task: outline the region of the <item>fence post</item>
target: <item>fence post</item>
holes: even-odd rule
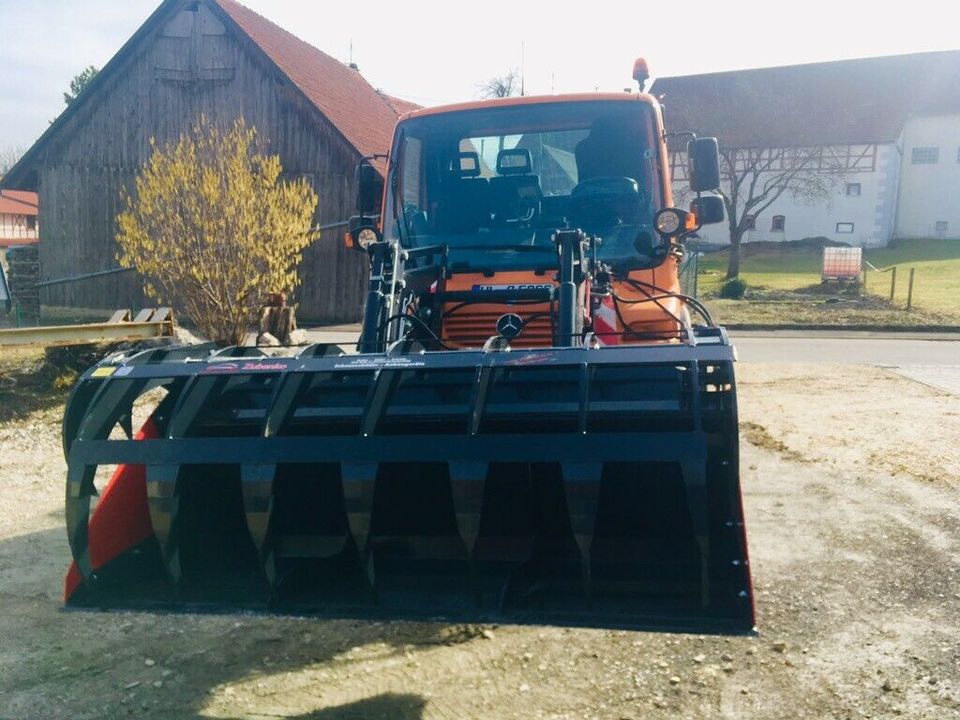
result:
[[[700,253],[701,252],[697,251],[694,258],[694,273],[693,292],[693,296],[695,299],[698,298],[698,285],[699,265],[699,261]]]
[[[914,282],[914,278],[915,268],[911,267],[909,276],[908,285],[907,306],[907,310],[910,310],[912,307],[912,295]]]
[[[891,303],[894,299],[896,280],[897,268],[898,267],[894,266],[891,271],[891,276],[890,299]]]

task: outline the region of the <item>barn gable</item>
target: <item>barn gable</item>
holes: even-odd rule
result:
[[[121,188],[130,187],[137,171],[149,156],[151,137],[162,143],[177,138],[201,114],[222,123],[241,116],[257,128],[266,151],[278,154],[288,175],[306,177],[320,194],[319,222],[337,222],[351,213],[353,167],[361,156],[387,151],[397,112],[392,104],[365,81],[360,74],[231,0],[166,0],[4,179],[12,187],[38,189],[45,216],[41,257],[45,280],[65,278],[115,268],[115,217],[119,211]],[[358,316],[366,264],[329,234],[307,250],[301,270],[304,281],[299,298],[303,315],[319,319],[348,320]],[[45,304],[96,307],[138,305],[143,301],[140,284],[131,272],[44,288]]]

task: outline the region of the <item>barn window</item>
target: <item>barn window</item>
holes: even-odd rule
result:
[[[836,225],[836,233],[841,234],[852,234],[854,231],[854,223],[846,222],[838,222]]]
[[[773,232],[784,232],[785,228],[785,216],[781,215],[776,215],[772,217],[771,230]]]
[[[744,219],[744,230],[748,231],[752,230],[756,230],[756,219],[754,215],[746,215]]]
[[[939,147],[915,147],[912,149],[911,160],[911,164],[935,164],[938,162],[939,152]]]
[[[861,194],[861,183],[846,183],[846,195],[853,197],[859,197]]]

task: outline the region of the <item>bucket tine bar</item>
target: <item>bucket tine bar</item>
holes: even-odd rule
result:
[[[591,562],[590,555],[595,529],[602,474],[602,463],[562,463],[561,467],[569,517],[581,560],[581,570],[584,599],[590,604],[592,597]]]

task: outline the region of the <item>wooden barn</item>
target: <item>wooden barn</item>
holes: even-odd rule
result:
[[[165,0],[143,25],[5,177],[5,187],[38,191],[44,214],[43,238],[39,247],[44,281],[94,274],[91,278],[42,287],[43,304],[76,307],[111,308],[144,304],[141,283],[133,272],[104,272],[116,268],[114,237],[122,187],[130,187],[137,171],[150,155],[150,138],[163,142],[176,139],[201,114],[221,123],[241,117],[256,128],[268,151],[279,155],[287,175],[308,178],[320,197],[317,224],[330,224],[347,218],[352,212],[354,168],[361,157],[386,152],[397,117],[416,106],[378,92],[359,73],[232,0]],[[304,255],[298,301],[302,318],[337,322],[355,320],[360,316],[367,258],[346,248],[339,230],[325,233]]]

